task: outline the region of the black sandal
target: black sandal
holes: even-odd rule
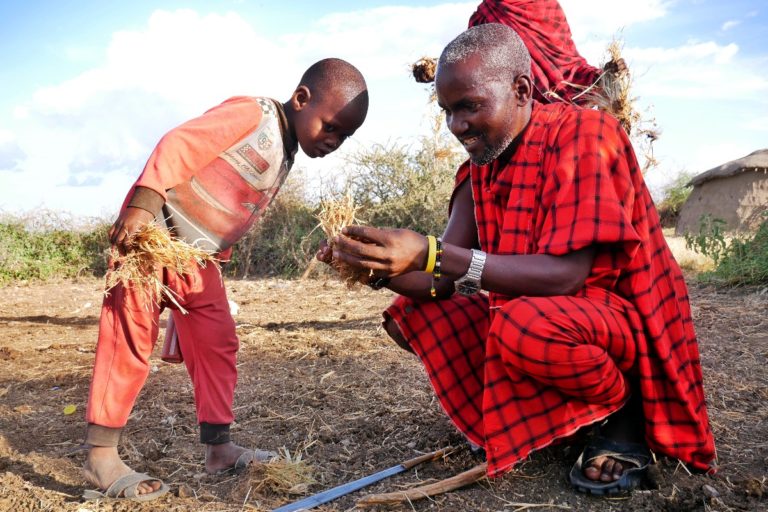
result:
[[[577,491],[600,496],[609,495],[629,491],[637,487],[644,479],[651,460],[651,454],[649,450],[644,444],[614,441],[601,436],[596,436],[586,445],[582,453],[570,471],[569,478],[572,485]],[[625,468],[621,477],[617,480],[610,482],[602,482],[589,479],[584,475],[583,470],[594,459],[605,456],[610,457],[624,463],[633,465],[633,468]]]

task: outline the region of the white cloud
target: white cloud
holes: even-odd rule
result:
[[[605,39],[615,35],[619,29],[628,27],[634,24],[651,21],[665,16],[672,2],[668,0],[568,0],[559,0],[565,13],[578,47],[588,35],[593,38]]]
[[[154,144],[166,130],[235,94],[255,94],[287,99],[306,66],[323,57],[335,55],[357,64],[369,80],[373,101],[366,125],[355,135],[358,143],[418,133],[419,117],[427,101],[408,74],[408,65],[423,54],[436,54],[449,39],[466,27],[468,15],[475,8],[475,2],[431,7],[396,7],[329,15],[319,18],[307,32],[286,35],[277,41],[263,37],[238,13],[202,14],[189,10],[154,12],[143,29],[116,32],[104,52],[104,63],[63,82],[34,91],[26,102],[14,108],[13,128],[19,146],[28,156],[22,163],[26,180],[39,184],[34,189],[11,184],[0,191],[0,208],[28,208],[44,197],[46,203],[71,203],[70,207],[80,213],[118,207],[125,191],[106,193],[107,187],[130,182],[138,175]],[[297,164],[321,168],[344,165],[336,154],[321,165],[301,158]],[[74,197],[83,197],[90,191],[91,200],[75,201]],[[399,118],[390,115],[394,110],[404,114]],[[73,51],[69,57],[76,58],[83,54]]]
[[[14,166],[24,172],[0,173],[0,209],[30,209],[45,201],[47,206],[66,208],[83,215],[115,211],[158,138],[171,127],[236,94],[259,94],[286,100],[303,70],[317,59],[332,55],[344,58],[360,67],[369,82],[372,106],[365,124],[340,152],[353,151],[374,141],[407,140],[425,131],[427,91],[410,77],[408,65],[423,55],[437,56],[446,43],[464,29],[479,0],[426,7],[381,7],[322,16],[300,32],[269,39],[237,13],[203,14],[190,10],[156,11],[141,29],[116,32],[106,48],[70,49],[67,57],[90,62],[101,54],[101,64],[68,80],[31,92],[27,101],[14,107],[9,127],[0,133],[0,153],[14,154]],[[746,61],[735,44],[720,44],[710,41],[692,41],[675,48],[643,47],[629,40],[623,52],[635,76],[635,91],[642,99],[714,100],[723,105],[735,96],[745,101],[764,101],[768,88],[764,63]],[[561,0],[580,52],[592,63],[600,62],[608,42],[622,28],[667,17],[674,2],[665,0]],[[683,150],[686,164],[725,157],[736,158],[727,152],[751,152],[750,142],[717,149],[699,130],[700,142],[683,141],[674,135],[689,129],[668,118],[659,120],[664,131],[661,147],[670,155]],[[335,154],[321,161],[300,157],[296,167],[307,167],[312,173],[333,173],[344,166],[343,155]],[[764,134],[768,116],[755,112],[738,120],[738,127]]]
[[[738,20],[730,20],[725,22],[724,22],[721,27],[722,32],[723,31],[727,31],[737,26],[742,22]]]
[[[710,42],[690,42],[682,46],[671,48],[654,47],[650,48],[629,47],[624,49],[624,54],[634,74],[636,87],[641,95],[648,98],[669,97],[730,100],[737,99],[760,99],[768,90],[768,77],[759,66],[745,58],[737,58],[739,47],[735,44],[722,45]]]
[[[25,158],[25,154],[15,139],[15,135],[8,130],[0,129],[0,172],[9,171],[19,172],[18,164]]]

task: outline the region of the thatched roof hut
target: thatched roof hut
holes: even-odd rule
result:
[[[676,229],[676,234],[699,233],[701,217],[708,214],[713,218],[719,218],[726,222],[726,229],[730,231],[752,231],[761,223],[763,212],[768,211],[768,149],[761,149],[746,156],[721,165],[696,176],[689,183],[693,190],[681,210]]]

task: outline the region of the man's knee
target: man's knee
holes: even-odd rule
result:
[[[399,347],[409,352],[414,353],[412,348],[404,336],[394,320],[391,317],[387,316],[383,322],[383,326],[388,335],[394,340]]]

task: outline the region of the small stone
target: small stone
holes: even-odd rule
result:
[[[191,487],[185,484],[181,484],[179,487],[178,492],[178,497],[183,498],[194,497],[194,492]]]
[[[702,490],[705,495],[706,496],[711,499],[713,498],[717,498],[721,495],[720,494],[715,488],[707,484],[702,485]]]

